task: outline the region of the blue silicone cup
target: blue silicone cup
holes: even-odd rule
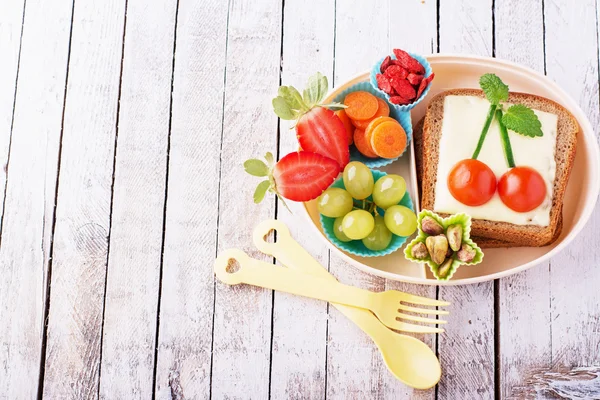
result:
[[[376,251],[371,250],[364,246],[361,240],[355,240],[347,242],[340,241],[333,233],[333,226],[335,218],[331,218],[321,215],[320,216],[321,225],[326,236],[330,242],[340,249],[351,254],[363,257],[376,257],[388,255],[400,249],[409,237],[393,235],[392,240],[387,248],[382,250]],[[410,196],[407,191],[404,196],[398,204],[402,205],[409,208],[414,211],[414,207]],[[343,180],[340,176],[330,187],[333,187],[345,189]],[[387,173],[376,170],[371,170],[375,182]],[[384,210],[378,208],[379,215],[384,215]],[[366,199],[372,200],[372,195]]]
[[[364,81],[353,85],[339,93],[333,100],[335,102],[343,103],[346,96],[350,93],[358,91],[366,91],[386,101],[390,108],[390,117],[398,121],[405,131],[407,136],[407,144],[404,151],[399,157],[391,159],[379,158],[369,158],[361,154],[354,145],[350,145],[350,161],[358,161],[363,163],[370,168],[378,168],[389,164],[396,160],[404,154],[409,147],[412,137],[412,125],[410,112],[397,110],[397,107],[388,102],[389,96],[386,100],[385,93],[373,88],[370,82]]]
[[[431,81],[427,86],[420,96],[411,103],[406,105],[397,105],[389,102],[390,96],[386,93],[378,88],[376,77],[376,75],[381,73],[380,70],[381,65],[385,58],[385,56],[375,64],[370,73],[370,83],[377,93],[379,93],[389,103],[391,108],[393,108],[399,112],[408,112],[418,104],[427,96],[431,86]],[[432,73],[431,67],[425,57],[409,52],[409,54],[419,62],[425,69],[425,77],[429,77]],[[395,55],[390,55],[392,59],[396,59]]]

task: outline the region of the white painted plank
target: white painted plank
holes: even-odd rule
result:
[[[404,2],[389,1],[389,51],[394,48],[399,48],[425,55],[436,52],[437,48],[437,10],[435,1],[424,1],[413,0]],[[394,398],[421,399],[435,399],[435,388],[428,390],[414,390],[404,385],[398,383],[390,373],[383,376],[387,386],[398,388]],[[386,280],[385,286],[386,290],[394,289],[435,299],[437,290],[435,286],[415,285],[390,280]],[[435,351],[436,347],[437,335],[429,334],[413,334],[426,343]]]
[[[439,297],[452,303],[451,312],[447,317],[448,323],[445,333],[438,336],[438,349],[443,373],[438,392],[440,398],[445,399],[472,398],[485,399],[494,398],[494,285],[492,281],[480,284],[454,287],[439,287]],[[492,0],[469,2],[455,0],[447,0],[440,3],[440,51],[492,56]]]
[[[74,7],[71,50],[64,119],[54,242],[45,367],[44,396],[50,398],[95,398],[98,394],[102,323],[110,216],[115,134],[120,77],[125,7],[125,0],[101,2],[90,0],[77,0]]]
[[[553,366],[569,368],[575,366],[589,367],[600,363],[600,334],[600,299],[597,294],[600,283],[600,274],[598,274],[598,232],[600,228],[600,211],[597,207],[586,227],[572,244],[564,251],[550,261],[551,313],[552,328],[551,345]],[[575,8],[570,2],[562,0],[545,3],[547,74],[573,97],[587,114],[593,126],[597,130],[600,123],[600,116],[598,100],[598,42],[596,22],[593,17],[597,6],[593,0],[580,1]]]
[[[168,0],[148,3],[142,0],[130,0],[127,5],[127,21],[125,35],[114,184],[112,219],[106,288],[100,382],[100,398],[151,398],[154,389],[153,378],[157,311],[162,243],[168,135],[169,130],[171,82],[175,26],[176,2]]]
[[[279,292],[275,292],[273,315],[272,364],[271,397],[275,399],[309,398],[316,399],[325,397],[327,317],[327,303]],[[318,71],[327,76],[332,87],[335,5],[334,1],[291,0],[285,2],[284,14],[282,68],[282,85],[293,85],[301,91],[306,84],[308,77]],[[291,214],[280,204],[276,217],[287,224],[293,237],[327,269],[329,252],[323,242],[315,239],[313,232],[301,216]],[[298,144],[292,122],[281,120],[280,125],[280,158],[298,149]],[[313,12],[318,7],[319,13]]]
[[[32,0],[27,3],[21,53],[20,79],[17,91],[10,165],[2,233],[0,289],[0,385],[3,389],[1,398],[35,398],[37,394],[43,331],[43,318],[45,298],[45,277],[49,256],[44,245],[45,232],[52,230],[51,220],[55,196],[55,188],[68,53],[69,35],[72,5],[71,1],[45,2]],[[18,12],[11,14],[18,29],[2,30],[1,42],[6,45],[4,32],[12,34],[20,30],[22,16]],[[5,89],[14,92],[14,79],[11,88],[5,83],[11,76],[1,76],[0,81]],[[9,62],[15,62],[15,50],[4,46]],[[7,126],[2,108],[2,132],[10,132],[10,120]],[[9,75],[11,66],[3,63]],[[6,22],[7,14],[0,17]],[[15,78],[16,64],[12,70]]]
[[[23,20],[24,8],[24,1],[12,1],[3,3],[0,13],[0,53],[3,59],[0,65],[0,159],[5,166],[8,161],[8,155],[13,117],[13,109],[15,98],[15,94]],[[0,168],[0,207],[3,207],[6,176],[6,168]]]
[[[278,89],[281,48],[281,29],[282,3],[278,0],[259,2],[240,0],[233,0],[229,16],[226,83],[225,90],[219,213],[218,250],[222,251],[231,247],[240,248],[255,257],[270,260],[255,250],[251,240],[253,229],[260,221],[274,216],[274,201],[272,197],[257,207],[252,201],[252,193],[259,180],[244,173],[242,164],[246,159],[264,155],[266,151],[275,151],[277,144],[277,116],[272,112],[271,99]],[[219,282],[216,286],[215,303],[212,383],[212,395],[216,398],[267,398],[269,389],[271,340],[272,292],[254,287],[231,287]],[[207,260],[211,266],[213,260]]]
[[[498,293],[499,315],[500,364],[496,367],[500,369],[500,381],[501,397],[511,396],[513,386],[524,385],[532,368],[550,367],[550,309],[549,264],[545,263],[521,273],[500,280]],[[495,5],[495,26],[496,56],[530,67],[544,74],[544,37],[542,0],[524,2],[516,0],[496,0]]]
[[[198,2],[181,0],[178,7],[173,88],[172,120],[163,269],[162,291],[160,307],[156,383],[156,394],[158,399],[172,399],[179,390],[187,398],[209,398],[210,383],[214,295],[214,276],[211,263],[216,253],[219,168],[222,123],[223,119],[223,81],[225,65],[228,3],[220,0]]]

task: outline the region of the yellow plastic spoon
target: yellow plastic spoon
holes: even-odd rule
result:
[[[411,387],[419,389],[428,389],[434,386],[439,382],[441,375],[441,366],[434,352],[423,342],[411,336],[400,334],[388,329],[369,311],[363,309],[332,303],[336,308],[352,321],[372,339],[378,348],[388,369],[398,380]],[[255,228],[253,236],[255,246],[264,253],[273,256],[286,266],[313,275],[334,280],[336,279],[325,269],[303,248],[292,238],[286,225],[278,220],[268,220],[262,222]],[[276,243],[265,242],[265,238],[271,230],[276,231]]]

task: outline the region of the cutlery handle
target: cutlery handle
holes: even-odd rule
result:
[[[276,220],[267,220],[260,223],[255,229],[253,235],[253,240],[256,247],[263,253],[273,256],[281,263],[289,268],[293,269],[325,279],[336,281],[336,279],[298,243],[292,238],[288,228],[283,222]],[[265,238],[271,231],[275,231],[276,237],[276,241],[272,243],[265,240]]]
[[[218,278],[225,283],[233,285],[243,283],[311,298],[368,309],[373,302],[376,293],[339,283],[335,281],[320,278],[251,258],[237,248],[223,252],[217,259],[214,266],[215,272]],[[239,266],[236,271],[228,271],[229,264],[232,259],[236,260]]]

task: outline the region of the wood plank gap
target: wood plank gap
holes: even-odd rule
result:
[[[104,285],[102,319],[100,330],[100,343],[98,367],[98,380],[97,395],[100,399],[100,385],[102,374],[102,359],[103,353],[104,331],[106,304],[106,299],[108,276],[108,268],[111,245],[111,236],[113,215],[114,193],[115,176],[118,145],[119,124],[122,86],[123,68],[125,41],[126,37],[127,15],[128,0],[125,0],[124,22],[123,27],[121,54],[118,95],[115,124],[115,132],[112,169],[110,205],[109,212],[109,221],[107,239],[107,249],[105,269],[106,268]]]
[[[544,75],[547,75],[547,67],[546,46],[546,28],[545,7],[545,0],[541,0],[542,23],[543,37],[542,36],[543,43],[543,67]],[[596,26],[597,28],[598,21],[596,21]],[[597,8],[597,4],[596,2],[596,6]]]
[[[495,278],[494,283],[494,357],[494,383],[495,387],[494,394],[496,400],[501,400],[501,369],[500,336],[501,331],[500,322],[500,291],[499,280]]]
[[[168,193],[169,173],[172,123],[173,97],[174,84],[175,62],[177,38],[177,31],[180,1],[177,0],[175,8],[172,66],[170,91],[169,112],[167,143],[165,166],[165,184],[163,210],[162,223],[162,228],[161,247],[159,273],[158,288],[158,298],[157,305],[154,350],[154,361],[152,379],[152,399],[156,399],[156,382],[158,358],[159,335],[162,288],[165,243]],[[173,392],[173,385],[171,389]]]
[[[437,40],[437,53],[440,53],[440,0],[436,0],[436,20]],[[436,385],[436,400],[437,398],[437,390],[438,390]],[[437,294],[439,294],[439,286],[437,289]],[[436,336],[437,338],[437,333]]]
[[[40,368],[37,397],[40,400],[43,398],[43,386],[45,375],[45,365],[47,346],[47,340],[48,326],[47,322],[50,308],[50,299],[52,264],[53,260],[52,256],[54,248],[54,237],[56,222],[56,215],[59,185],[62,150],[62,140],[63,136],[66,102],[69,73],[73,27],[73,23],[75,0],[73,0],[71,12],[71,23],[67,55],[67,60],[63,98],[62,109],[61,124],[57,162],[57,169],[55,185],[54,202],[52,221],[52,228],[49,250],[48,265],[45,280],[45,289],[41,347]],[[4,208],[2,214],[2,222],[4,219]],[[1,242],[1,227],[0,229],[0,244]],[[25,8],[23,14],[23,20],[25,15]],[[8,179],[8,169],[7,176],[6,182]],[[13,117],[14,115],[14,106],[13,108]],[[42,245],[42,251],[44,250]]]
[[[492,51],[492,57],[496,57],[496,27],[495,10],[496,0],[492,0]]]
[[[8,168],[10,161],[10,152],[12,141],[12,137],[16,105],[17,92],[21,57],[22,43],[26,6],[26,0],[24,0],[22,15],[22,20],[20,36],[19,41],[19,49],[17,59],[17,67],[15,79],[14,92],[11,120],[8,149],[7,160],[5,167],[6,172],[6,176],[4,184],[4,191],[2,205],[2,210],[0,216],[0,247],[2,240],[2,234],[4,218],[5,209],[8,178]]]
[[[223,72],[223,90],[222,109],[221,134],[219,152],[219,171],[217,193],[216,233],[215,250],[215,259],[218,255],[220,206],[220,199],[222,176],[222,164],[223,160],[222,156],[224,131],[225,107],[226,94],[227,70],[227,62],[229,39],[229,26],[232,1],[228,0],[228,6],[225,35],[225,56]],[[216,282],[213,275],[213,309],[212,320],[211,343],[210,372],[209,395],[209,400],[212,399],[214,355],[214,337],[216,298]]]

